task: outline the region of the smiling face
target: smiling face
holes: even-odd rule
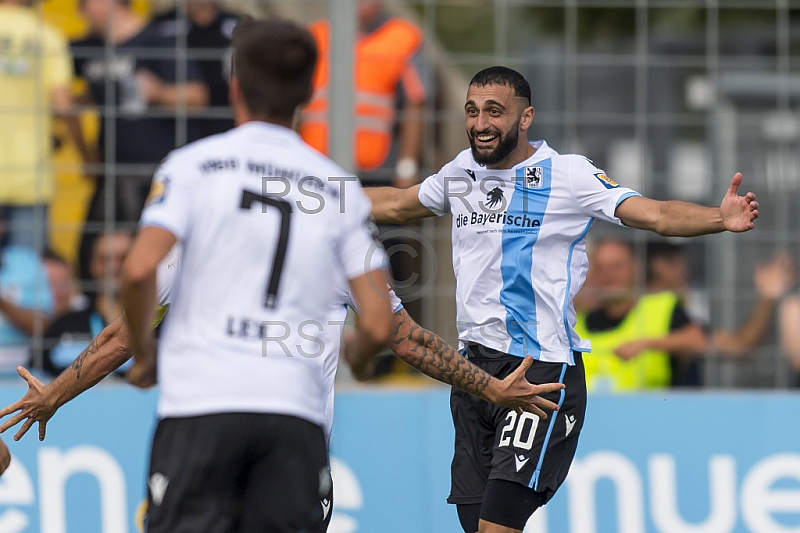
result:
[[[527,144],[527,130],[533,118],[533,108],[529,106],[524,98],[515,95],[513,88],[507,85],[490,84],[482,86],[470,85],[465,106],[466,128],[473,156],[476,162],[489,168],[506,168],[514,152]]]

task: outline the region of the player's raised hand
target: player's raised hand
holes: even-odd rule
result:
[[[749,192],[744,196],[738,196],[738,189],[742,181],[742,174],[737,172],[733,177],[729,188],[722,200],[720,206],[720,210],[723,220],[723,224],[726,230],[733,232],[742,232],[750,230],[755,227],[754,222],[759,216],[756,196],[753,192]]]
[[[514,409],[519,415],[524,411],[528,411],[545,420],[548,416],[544,410],[558,410],[558,404],[541,397],[540,395],[558,391],[566,387],[562,383],[531,384],[524,375],[533,363],[533,356],[527,355],[517,369],[500,382],[498,390],[492,399],[494,403]]]
[[[39,440],[44,441],[46,432],[46,424],[57,410],[55,398],[52,398],[47,387],[31,374],[26,368],[19,366],[16,372],[28,383],[28,391],[21,399],[0,410],[0,419],[20,410],[20,412],[0,426],[0,434],[24,420],[23,424],[14,437],[18,441],[32,426],[35,421],[39,423]]]

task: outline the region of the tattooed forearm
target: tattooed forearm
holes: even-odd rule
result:
[[[75,370],[77,379],[80,379],[81,375],[81,371],[83,367],[85,360],[88,355],[97,353],[98,347],[97,339],[95,338],[83,352],[75,359],[71,365],[71,368]]]
[[[416,324],[404,310],[395,316],[394,333],[390,347],[397,356],[406,363],[433,378],[485,399],[486,390],[492,379],[490,375],[471,363],[440,337]]]

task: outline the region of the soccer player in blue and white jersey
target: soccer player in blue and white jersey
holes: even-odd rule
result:
[[[534,117],[529,83],[518,72],[504,67],[491,67],[476,74],[470,82],[465,105],[466,127],[471,147],[415,188],[402,190],[386,187],[367,189],[377,222],[401,223],[434,215],[452,214],[453,263],[457,284],[457,319],[460,346],[473,363],[500,379],[518,367],[523,358],[531,354],[536,360],[526,374],[532,383],[561,381],[567,388],[550,396],[561,408],[547,421],[489,404],[453,389],[451,405],[456,437],[449,502],[455,504],[465,533],[519,533],[532,513],[550,499],[566,477],[584,420],[586,393],[581,354],[591,349],[574,331],[576,317],[572,301],[584,282],[588,264],[585,247],[586,235],[597,220],[654,231],[663,235],[694,236],[724,231],[741,232],[752,229],[759,212],[754,193],[736,194],[743,176],[737,173],[719,207],[714,208],[678,201],[656,202],[614,182],[588,159],[578,155],[561,155],[541,140],[529,142],[526,136]]]

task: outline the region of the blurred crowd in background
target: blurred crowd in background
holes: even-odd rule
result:
[[[656,198],[681,198],[715,205],[735,169],[745,172],[745,187],[759,194],[762,216],[756,231],[738,240],[667,241],[607,228],[590,245],[588,282],[576,301],[579,331],[595,348],[585,359],[589,389],[594,392],[618,392],[675,387],[792,387],[800,385],[800,294],[796,285],[799,217],[795,206],[800,190],[800,117],[800,64],[792,56],[800,46],[800,7],[765,1],[741,2],[629,1],[355,1],[357,21],[354,49],[354,169],[366,185],[412,186],[468,145],[463,130],[463,94],[473,70],[502,63],[522,71],[531,82],[536,113],[532,136],[546,139],[557,151],[584,153],[617,181]],[[20,363],[53,375],[64,369],[119,312],[118,274],[146,199],[155,167],[173,148],[234,126],[227,102],[231,35],[242,14],[287,16],[308,24],[321,50],[312,100],[298,117],[298,132],[316,149],[328,151],[332,71],[328,1],[0,0],[0,373],[11,374]],[[454,284],[450,270],[449,221],[430,220],[409,227],[380,227],[398,292],[410,313],[424,326],[454,342]],[[376,367],[374,381],[415,381],[421,378],[387,355]]]

